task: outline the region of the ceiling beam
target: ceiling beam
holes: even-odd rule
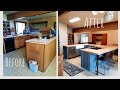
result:
[[[70,12],[71,11],[59,11],[58,14],[59,18],[60,17]]]
[[[13,20],[21,17],[28,17],[38,15],[44,14],[52,12],[53,11],[21,11],[7,15],[7,19],[9,20]]]

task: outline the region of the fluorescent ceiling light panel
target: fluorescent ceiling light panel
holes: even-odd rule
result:
[[[100,11],[100,13],[104,13],[106,11]]]
[[[22,18],[16,18],[18,19],[22,19],[26,17],[20,17]]]
[[[68,21],[72,23],[79,21],[81,19],[78,17],[75,18],[71,19]]]
[[[100,13],[104,13],[106,11],[92,11],[93,14],[96,15]]]
[[[93,15],[97,15],[99,12],[100,11],[92,11]]]

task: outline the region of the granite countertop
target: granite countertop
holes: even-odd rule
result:
[[[11,36],[13,35],[9,35],[5,37],[2,38],[6,38],[17,37],[29,35],[35,36],[39,34],[20,34],[22,35],[17,35]]]
[[[24,41],[27,42],[32,43],[43,44],[47,44],[56,39],[56,37],[54,37],[50,39],[40,39],[42,40],[35,38]]]

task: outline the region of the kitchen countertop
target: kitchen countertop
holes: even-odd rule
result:
[[[32,36],[34,35],[35,36],[39,34],[23,34],[21,35],[17,35],[4,37],[2,38],[6,38],[17,37],[29,35],[33,35]]]
[[[80,50],[82,51],[95,54],[98,55],[103,54],[108,52],[113,51],[119,48],[117,47],[119,46],[114,46],[102,45],[88,44],[89,46],[93,46],[98,47],[103,49],[94,50],[96,49],[87,48],[83,49]]]
[[[81,49],[79,50],[86,52],[95,54],[99,55],[105,53],[118,49],[118,46],[116,46],[110,45],[112,46],[108,45],[104,45],[90,44],[76,44],[72,45],[64,45],[67,47],[71,47],[75,46],[78,47],[76,46],[80,47],[84,47],[84,45],[87,45],[101,48],[103,49],[99,49],[97,50],[89,48]]]
[[[43,44],[47,44],[56,39],[56,37],[54,37],[50,39],[40,39],[42,40],[35,38],[24,41],[27,42],[32,43]]]

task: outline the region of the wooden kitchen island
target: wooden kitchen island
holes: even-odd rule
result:
[[[37,61],[39,65],[39,71],[44,72],[45,72],[45,71],[49,65],[56,55],[56,37],[52,37],[54,38],[44,40],[44,39],[41,40],[36,38],[32,39],[26,41],[26,47],[27,57],[27,61],[32,60]]]

